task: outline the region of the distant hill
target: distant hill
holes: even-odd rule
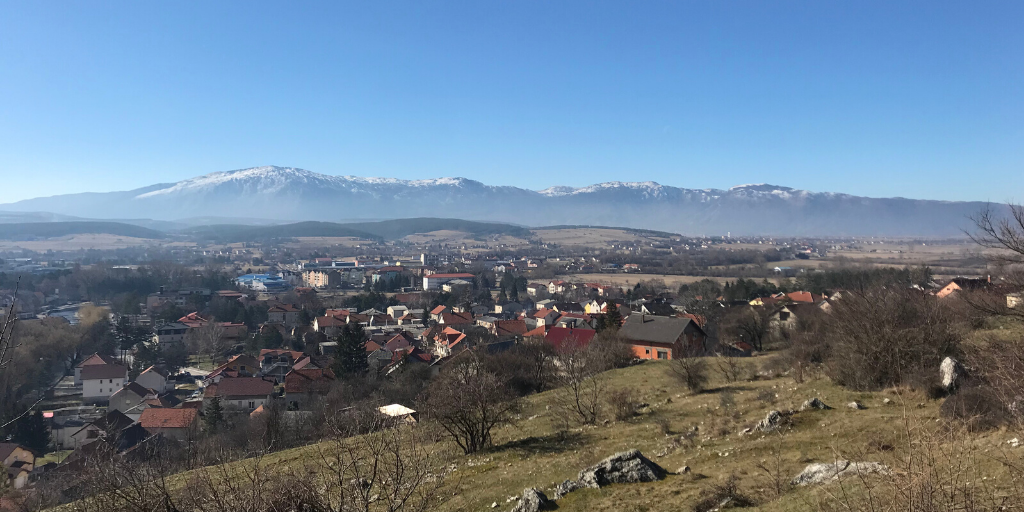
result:
[[[267,226],[255,226],[228,224],[222,225],[199,226],[180,230],[182,234],[209,240],[230,241],[262,240],[280,238],[315,237],[352,237],[372,240],[387,239],[398,239],[412,234],[446,230],[461,231],[480,236],[503,234],[528,238],[531,234],[530,229],[506,224],[477,222],[454,219],[428,218],[416,218],[373,222],[341,224],[337,223],[313,221]]]
[[[11,240],[22,240],[36,238],[51,238],[83,234],[107,234],[117,236],[152,239],[161,239],[167,237],[166,233],[134,225],[117,222],[89,221],[59,221],[57,222],[1,223],[0,224],[0,239]]]
[[[173,183],[120,192],[73,194],[27,200],[0,206],[0,211],[45,212],[89,218],[114,219],[153,218],[161,222],[193,217],[222,218],[258,217],[272,221],[341,221],[355,219],[458,217],[475,221],[528,225],[601,225],[653,230],[692,235],[848,236],[961,236],[971,225],[968,217],[985,207],[985,203],[862,197],[830,192],[814,192],[767,184],[741,185],[727,190],[678,188],[651,182],[611,182],[581,187],[552,187],[541,191],[509,186],[494,186],[463,178],[413,180],[326,175],[295,168],[268,166],[209,174]],[[358,224],[343,224],[359,230]],[[392,236],[405,231],[399,227]]]

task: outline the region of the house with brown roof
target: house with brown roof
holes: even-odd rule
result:
[[[524,320],[496,320],[493,324],[493,330],[490,332],[500,339],[514,337],[522,337],[528,330]]]
[[[151,434],[181,441],[193,438],[199,428],[198,419],[198,410],[191,408],[151,408],[144,411],[139,419],[139,423],[145,430]]]
[[[204,393],[204,400],[219,396],[222,405],[226,408],[246,409],[250,411],[261,405],[268,404],[272,398],[274,390],[274,382],[257,377],[236,377],[232,378],[223,378],[217,383],[208,385]]]
[[[91,403],[103,403],[108,401],[111,396],[123,387],[128,380],[128,368],[117,364],[93,364],[82,368],[81,372],[83,395],[83,401]]]
[[[553,327],[545,334],[545,341],[557,350],[561,350],[570,347],[578,347],[582,348],[587,346],[592,342],[596,335],[596,331],[592,329],[577,329],[569,327]]]
[[[254,357],[243,354],[239,354],[232,357],[226,362],[218,367],[205,378],[206,382],[216,382],[225,377],[231,378],[236,377],[250,377],[256,375],[260,369],[259,361]]]
[[[307,402],[316,397],[326,395],[337,378],[331,369],[303,369],[290,371],[285,377],[284,384],[287,402],[294,408],[302,406]]]
[[[0,461],[7,472],[7,476],[13,488],[18,489],[23,488],[28,482],[28,478],[35,466],[35,454],[29,449],[14,443],[0,443]]]
[[[300,324],[300,309],[290,304],[280,304],[272,307],[268,309],[268,323],[282,324],[292,328]]]
[[[75,367],[74,386],[82,386],[81,372],[84,367],[88,366],[108,364],[116,364],[117,360],[113,357],[101,355],[95,352],[94,354],[86,358]]]
[[[463,312],[459,313],[453,312],[450,313],[446,312],[441,314],[441,320],[439,323],[450,326],[461,326],[472,325],[475,323],[471,312]]]
[[[619,336],[632,346],[634,355],[641,359],[671,359],[684,356],[688,352],[703,351],[706,338],[704,331],[690,318],[667,317],[633,313],[626,319],[619,331]]]
[[[970,291],[983,289],[991,285],[991,281],[989,277],[981,278],[956,277],[936,292],[936,298],[944,298],[957,292],[965,290]]]
[[[322,333],[330,338],[338,335],[347,323],[345,319],[349,316],[346,315],[341,318],[334,316],[328,316],[316,317],[313,322],[313,328],[315,332]]]
[[[118,411],[133,419],[138,419],[144,410],[150,407],[146,400],[157,399],[157,394],[154,390],[148,389],[136,382],[130,382],[110,396],[107,409],[109,411]]]
[[[150,366],[139,375],[134,381],[146,388],[151,389],[159,393],[174,390],[174,383],[168,379],[167,371],[155,366]]]

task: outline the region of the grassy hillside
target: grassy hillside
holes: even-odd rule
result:
[[[811,462],[832,462],[838,457],[858,461],[882,462],[900,470],[907,432],[911,432],[919,442],[940,430],[939,401],[910,390],[869,393],[850,392],[819,378],[797,383],[790,377],[752,378],[768,357],[742,359],[743,373],[752,379],[730,382],[714,374],[709,392],[690,394],[674,377],[667,362],[651,362],[605,373],[607,390],[632,388],[646,404],[634,418],[624,421],[602,421],[597,425],[560,429],[555,398],[558,389],[529,397],[518,425],[498,431],[493,449],[469,456],[456,456],[454,468],[461,489],[441,510],[489,510],[496,501],[498,510],[508,510],[514,505],[506,500],[533,486],[550,494],[554,484],[576,477],[579,470],[617,452],[635,447],[671,473],[684,466],[692,468],[689,474],[669,474],[664,480],[652,483],[612,485],[599,490],[581,489],[556,502],[560,511],[691,511],[708,490],[736,476],[739,490],[756,504],[747,510],[787,511],[832,509],[845,501],[865,498],[865,486],[855,480],[810,487],[792,487],[787,483]],[[987,453],[975,463],[990,486],[1005,477],[994,457],[1013,435],[1003,432],[975,435],[963,443],[974,454]],[[816,396],[835,409],[795,413],[789,426],[774,434],[741,434],[742,429],[755,425],[770,409],[798,409],[803,401]],[[269,467],[293,469],[316,455],[316,446],[278,452],[262,460]],[[891,493],[890,478],[870,477],[865,481],[878,493]],[[853,410],[845,405],[858,399],[866,410]],[[451,451],[451,447],[442,442],[432,449]],[[432,432],[429,422],[414,428]]]
[[[50,238],[82,234],[106,234],[138,238],[157,239],[165,238],[167,234],[152,229],[118,222],[90,221],[74,221],[70,222],[42,222],[20,223],[0,223],[0,239],[17,240],[23,240],[29,238]]]
[[[508,224],[470,221],[458,219],[444,218],[410,218],[381,221],[377,222],[351,223],[345,225],[352,228],[373,233],[388,239],[397,239],[413,234],[447,230],[465,232],[476,236],[499,235],[507,235],[526,238],[531,237],[531,231],[527,228]]]

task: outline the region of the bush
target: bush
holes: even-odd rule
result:
[[[1010,413],[998,394],[993,388],[985,386],[975,386],[962,389],[955,394],[947,398],[940,407],[940,413],[943,418],[965,423],[971,430],[987,430],[1005,423],[1010,419]]]
[[[702,490],[700,494],[700,500],[694,507],[694,512],[709,512],[713,510],[717,510],[724,502],[728,501],[728,506],[733,507],[745,507],[754,505],[753,500],[740,492],[738,484],[739,480],[736,475],[732,475],[724,482]]]
[[[957,316],[950,313],[948,305],[912,290],[896,289],[878,289],[836,301],[828,318],[823,322],[817,337],[820,341],[825,370],[829,377],[839,385],[858,390],[875,390],[907,384],[910,377],[921,371],[936,372],[941,361],[948,356],[958,356],[966,329]]]
[[[705,359],[698,357],[683,357],[671,360],[670,367],[677,378],[693,393],[699,393],[703,391],[708,382],[708,367]]]
[[[636,407],[637,403],[633,389],[629,388],[625,388],[613,391],[608,396],[607,401],[610,408],[616,421],[623,421],[633,417],[636,413]]]

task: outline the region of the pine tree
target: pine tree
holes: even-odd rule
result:
[[[223,413],[223,409],[220,397],[214,396],[206,406],[204,412],[204,416],[203,420],[211,433],[215,433],[222,422],[224,418]]]
[[[16,422],[14,431],[13,440],[38,454],[44,454],[48,452],[50,441],[50,431],[41,411],[37,410],[35,412],[26,415],[22,417]]]
[[[622,322],[622,316],[615,301],[607,300],[607,310],[603,318],[602,324],[604,329],[618,330]]]
[[[365,346],[366,337],[362,326],[355,324],[349,324],[344,327],[336,340],[338,344],[333,367],[334,372],[340,376],[346,376],[359,375],[366,372],[369,368]]]

